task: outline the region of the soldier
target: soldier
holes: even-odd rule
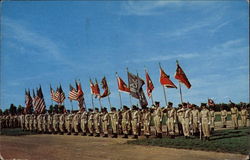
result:
[[[221,119],[222,127],[225,128],[226,128],[227,115],[227,111],[224,106],[223,109],[221,111]]]
[[[117,108],[113,107],[111,109],[112,114],[111,117],[111,121],[112,131],[113,135],[112,138],[117,138],[118,128],[118,120],[119,116],[117,111],[116,113],[116,109]]]
[[[246,106],[244,103],[241,108],[240,114],[241,116],[241,122],[243,127],[246,127],[247,126],[247,122],[248,112],[246,108]]]
[[[149,110],[146,106],[143,110],[143,121],[144,135],[146,138],[150,138],[149,137],[151,133],[150,126],[151,118],[151,114],[152,110]]]
[[[57,112],[54,112],[53,115],[53,123],[52,121],[53,125],[53,134],[57,134],[59,131],[59,126],[60,120],[59,122],[60,116]]]
[[[124,136],[121,138],[128,138],[128,127],[130,119],[129,110],[129,108],[128,107],[124,105],[123,107],[122,120],[122,128]]]
[[[210,127],[211,131],[214,131],[215,125],[214,120],[215,122],[215,112],[211,106],[210,107],[210,111],[211,119],[211,123]]]
[[[160,102],[155,102],[155,108],[154,115],[155,113],[154,120],[154,121],[156,133],[157,138],[162,138],[162,118],[163,116],[162,111],[160,107]]]
[[[132,108],[133,112],[132,113],[132,129],[134,137],[132,138],[137,139],[138,139],[138,135],[139,125],[140,120],[139,117],[140,119],[139,112],[137,106],[133,105]]]
[[[89,135],[89,136],[93,136],[94,128],[94,116],[93,109],[89,108],[88,123],[88,129],[90,134]]]
[[[49,134],[52,134],[53,130],[53,115],[50,113],[48,113],[47,116],[47,129]]]
[[[65,121],[67,113],[67,112],[64,108],[64,112],[59,115],[59,125],[60,135],[63,135],[65,131]]]
[[[42,133],[43,129],[43,116],[44,115],[40,114],[37,116],[38,128],[38,133]]]
[[[72,129],[72,122],[74,114],[73,116],[72,112],[72,110],[67,116],[66,114],[65,121],[65,126],[67,133],[67,135],[71,135]]]
[[[174,107],[173,109],[173,104],[172,102],[168,102],[167,115],[167,128],[169,133],[171,137],[171,138],[175,138],[175,128],[176,118],[177,114],[176,116],[176,111]]]
[[[238,129],[238,118],[239,112],[238,114],[238,109],[234,103],[231,103],[231,116],[234,129]]]
[[[37,132],[37,114],[35,113],[32,115],[34,116],[33,121],[33,128],[34,132]]]
[[[86,136],[87,130],[88,118],[88,114],[85,108],[82,108],[82,113],[80,118],[81,120],[81,124],[82,136]]]
[[[43,114],[42,124],[43,128],[43,133],[47,133],[48,127],[48,113],[44,113],[46,114]]]
[[[205,140],[209,140],[210,134],[210,130],[209,126],[211,121],[211,116],[209,111],[206,106],[206,103],[202,103],[201,106],[202,109],[200,113],[200,121],[202,126],[202,130]]]
[[[104,107],[103,109],[102,124],[103,131],[104,135],[103,137],[108,137],[108,133],[109,119],[109,115],[107,111],[107,108]]]
[[[198,135],[199,127],[199,116],[200,118],[199,114],[199,110],[198,110],[196,105],[194,103],[192,106],[192,112],[191,110],[192,114],[193,123],[193,127],[192,130],[193,128],[193,133],[194,135]]]
[[[95,137],[100,137],[100,120],[101,122],[99,110],[98,108],[95,108],[94,117],[94,129],[96,134]]]
[[[33,131],[33,128],[34,116],[33,114],[30,114],[29,125],[29,130],[32,131]]]
[[[27,114],[25,116],[25,130],[29,130],[29,126],[30,116],[31,115]]]
[[[20,114],[19,118],[20,116],[20,122],[21,128],[24,132],[25,128],[25,115],[24,114]]]
[[[74,135],[78,135],[79,131],[80,123],[81,111],[79,111],[76,113],[75,114],[73,117],[73,121]]]
[[[180,105],[179,103],[177,111],[177,119],[178,129],[179,135],[183,135],[183,124],[184,126],[183,121],[183,114],[184,110],[181,103]]]
[[[184,111],[184,115],[183,115],[184,117],[183,122],[184,126],[183,124],[183,130],[185,138],[190,138],[190,126],[192,123],[192,118],[191,105],[187,105],[187,103],[183,103]]]

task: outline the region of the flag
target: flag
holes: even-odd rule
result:
[[[70,84],[69,87],[70,88],[69,97],[67,97],[71,100],[77,100],[78,96],[78,93],[74,87]]]
[[[95,98],[100,97],[100,91],[99,86],[96,78],[95,80],[95,86],[94,84],[95,88],[95,96],[96,94]]]
[[[96,99],[99,95],[100,97],[100,92],[98,84],[96,79],[95,78],[96,83],[94,84],[90,78],[90,82],[91,94],[96,96],[95,97]]]
[[[125,92],[130,93],[130,90],[126,84],[121,78],[117,76],[118,90],[122,92]]]
[[[110,91],[106,80],[106,76],[105,78],[104,76],[101,82],[102,87],[104,90],[103,94],[99,97],[102,98],[103,98],[109,95],[110,95]]]
[[[174,83],[170,80],[170,76],[166,74],[162,68],[160,66],[160,81],[161,85],[162,85],[168,88],[177,88]]]
[[[77,99],[80,111],[82,108],[86,108],[86,106],[84,98],[84,94],[82,90],[81,83],[78,83],[77,86],[77,92],[78,96]]]
[[[149,75],[147,71],[145,71],[146,73],[146,80],[147,88],[147,92],[149,99],[152,95],[152,92],[154,88],[154,86]]]
[[[65,98],[65,94],[62,89],[61,84],[60,86],[57,90],[57,94],[58,96],[57,97],[59,98],[57,98],[60,104],[62,104],[64,101],[66,97]]]
[[[208,99],[208,106],[215,106],[215,104],[213,100],[212,99]]]
[[[32,107],[32,98],[30,94],[30,90],[26,91],[25,89],[25,106],[26,104],[25,112],[27,113],[28,112],[29,113]]]
[[[51,100],[55,101],[55,102],[59,103],[57,92],[55,92],[52,88],[50,84],[50,90]],[[57,90],[58,90],[58,89],[57,88]]]
[[[189,81],[181,67],[179,65],[177,61],[177,67],[176,71],[175,76],[176,79],[180,81],[178,82],[184,83],[182,84],[186,84],[185,85],[188,89],[191,88],[191,85]]]
[[[43,95],[41,85],[40,87],[37,91],[37,96],[36,94],[35,101],[36,101],[35,104],[34,108],[37,114],[38,113],[44,113],[46,107]]]
[[[143,91],[143,88],[142,87],[145,83],[143,79],[141,79],[137,74],[137,76],[129,72],[128,73],[128,82],[130,83],[128,83],[130,91],[131,96],[137,99],[139,99],[140,104],[142,108],[147,106],[148,104],[147,100]]]

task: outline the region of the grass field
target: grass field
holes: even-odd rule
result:
[[[210,141],[202,141],[198,138],[193,137],[190,139],[186,139],[183,137],[177,137],[174,139],[167,138],[157,139],[149,138],[151,139],[141,139],[130,141],[127,142],[130,144],[143,145],[147,145],[164,147],[175,148],[190,149],[197,150],[214,151],[221,152],[238,153],[247,155],[250,151],[250,127],[246,128],[242,128],[238,130],[233,130],[229,129],[225,130],[219,130],[214,132],[212,138],[211,136]]]

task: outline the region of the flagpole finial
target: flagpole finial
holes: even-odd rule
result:
[[[161,69],[161,63],[159,61],[159,66]]]

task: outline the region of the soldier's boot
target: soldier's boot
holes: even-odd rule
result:
[[[62,135],[65,133],[63,132],[58,133],[61,135]]]
[[[75,132],[74,134],[75,136],[78,135],[78,132]]]
[[[104,134],[103,138],[104,137],[108,137],[108,134]]]
[[[86,132],[84,132],[83,131],[82,136],[86,136]]]
[[[134,135],[133,139],[138,139],[138,135]]]
[[[214,130],[214,128],[211,128],[212,133]]]
[[[149,135],[145,135],[145,136],[148,140],[149,136]]]
[[[69,133],[68,131],[67,135],[71,135],[70,131]]]
[[[157,136],[157,138],[162,138],[162,133],[158,133]]]
[[[171,139],[175,139],[175,136],[173,135],[170,136]]]
[[[121,138],[128,138],[128,134],[123,134],[125,135]]]
[[[87,136],[93,136],[93,133],[91,133]]]
[[[117,133],[113,134],[112,138],[117,138],[117,134],[115,134]]]
[[[94,136],[96,137],[100,137],[100,134],[98,133]]]

